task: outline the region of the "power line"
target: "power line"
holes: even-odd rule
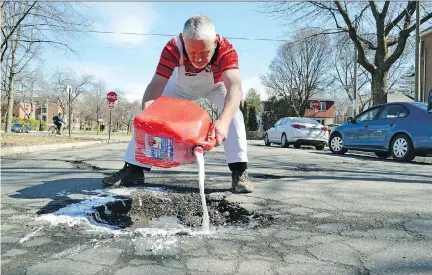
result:
[[[171,37],[178,36],[175,34],[171,34],[149,33],[127,32],[102,31],[94,30],[77,30],[67,29],[63,29],[60,31],[70,32],[89,33],[110,34],[134,35],[145,36],[156,36]],[[282,42],[287,42],[287,40],[281,39],[256,38],[235,37],[231,37],[223,36],[228,39],[233,40],[238,40],[259,41],[263,41]],[[38,30],[51,30],[49,29],[45,29],[42,28]]]

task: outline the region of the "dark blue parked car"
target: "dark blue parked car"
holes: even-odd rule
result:
[[[330,134],[329,139],[329,147],[332,153],[337,154],[343,154],[350,150],[368,151],[373,152],[380,158],[387,158],[391,156],[396,160],[401,161],[411,161],[417,156],[432,156],[432,110],[428,109],[428,104],[424,102],[395,102],[374,106],[361,113],[353,119],[349,118],[347,122],[333,129]]]
[[[12,132],[21,133],[29,133],[31,129],[29,125],[27,125],[27,124],[23,126],[23,125],[19,123],[16,123],[12,125],[11,130]]]

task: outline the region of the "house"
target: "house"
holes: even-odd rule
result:
[[[59,104],[56,102],[45,99],[42,99],[37,96],[33,98],[33,109],[29,101],[18,97],[14,104],[13,111],[13,117],[18,118],[23,118],[27,117],[33,119],[45,121],[49,125],[53,125],[52,118],[59,113],[63,113],[63,111]],[[79,117],[77,113],[73,111],[72,116],[73,125],[72,123],[72,129],[79,129]],[[64,114],[64,119],[67,124],[68,118],[67,113],[65,116]]]
[[[15,101],[13,111],[13,116],[19,118],[29,117],[31,119],[35,119],[45,121],[49,124],[53,124],[51,120],[54,115],[56,115],[62,111],[61,107],[55,102],[47,100],[43,100],[37,97],[33,97],[33,109],[29,101],[25,101],[19,98]]]
[[[420,33],[421,44],[420,69],[420,86],[422,97],[420,100],[426,102],[430,92],[432,91],[432,27],[430,27]]]
[[[335,104],[334,100],[327,98],[311,98],[308,103],[308,106],[305,112],[304,117],[312,118],[316,120],[323,125],[327,125],[334,124],[335,118],[334,120],[335,114]],[[264,125],[263,120],[263,116],[266,109],[266,103],[269,101],[261,101],[261,111],[256,114],[259,127],[258,131],[264,131],[268,129],[272,125]],[[312,106],[312,100],[320,100],[320,107],[317,113],[314,112]]]
[[[312,118],[316,120],[323,125],[329,125],[334,124],[335,108],[335,104],[334,100],[328,98],[318,97],[312,97],[309,101],[307,109],[306,109],[304,117]],[[320,101],[320,107],[316,113],[314,111],[312,107],[312,100],[316,100]]]

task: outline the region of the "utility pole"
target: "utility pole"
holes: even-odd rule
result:
[[[416,4],[416,27],[415,32],[416,32],[415,53],[415,96],[414,94],[415,101],[422,101],[421,93],[420,76],[420,0],[418,0]]]
[[[353,118],[355,118],[357,114],[357,49],[355,45],[354,50],[354,73],[353,90]]]
[[[354,71],[353,90],[353,118],[355,118],[357,114],[357,54],[358,56],[356,44],[354,42]],[[355,16],[355,25],[354,23],[357,32],[357,16]]]
[[[71,85],[69,85],[67,86],[68,96],[68,110],[69,108],[68,115],[68,125],[69,137],[71,137],[71,109],[72,111],[71,104],[71,95],[72,89]]]

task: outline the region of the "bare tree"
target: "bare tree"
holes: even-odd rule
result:
[[[86,131],[88,127],[93,128],[94,116],[94,110],[90,103],[93,99],[93,94],[89,93],[84,93],[82,96],[78,97],[74,105],[74,109],[77,114],[78,118],[80,122],[80,129]]]
[[[338,90],[333,92],[333,96],[335,104],[334,114],[335,122],[335,123],[339,123],[343,121],[344,121],[347,116],[351,116],[353,108],[352,101],[349,97],[349,93],[348,95],[345,90],[340,89]]]
[[[133,122],[134,118],[142,111],[141,101],[137,100],[133,102],[130,102],[125,99],[121,97],[120,97],[117,104],[116,105],[115,110],[117,114],[120,119],[121,124],[126,125],[127,133],[131,132],[131,127],[133,127]]]
[[[387,99],[386,95],[389,89],[389,73],[391,68],[403,54],[409,37],[416,27],[415,16],[416,5],[421,2],[409,1],[404,3],[387,1],[383,2],[351,2],[346,1],[322,2],[309,1],[296,3],[288,2],[269,3],[265,5],[266,12],[275,15],[289,16],[288,22],[291,28],[295,27],[298,23],[311,27],[315,24],[322,30],[319,34],[331,34],[343,32],[347,34],[356,46],[358,53],[357,61],[371,76],[371,85],[373,97],[373,104],[385,103]],[[430,3],[422,3],[420,24],[431,24],[432,15]],[[368,56],[368,51],[374,52],[372,57]]]
[[[357,65],[354,61],[354,51],[353,46],[348,37],[342,34],[337,36],[334,42],[334,48],[333,65],[334,69],[333,76],[335,80],[333,87],[336,90],[343,90],[350,101],[353,102],[354,65]],[[366,109],[366,107],[370,105],[372,99],[372,95],[370,87],[371,81],[370,74],[362,68],[360,68],[357,79],[357,96],[359,113]]]
[[[26,11],[25,8],[25,3],[19,2],[6,6],[2,5],[5,16],[4,20],[5,28],[1,28],[4,36],[4,29],[8,29],[7,26],[12,25],[16,25],[16,27],[10,36],[4,37],[5,40],[2,41],[2,60],[1,66],[2,74],[2,87],[7,98],[7,114],[5,128],[5,132],[10,132],[12,121],[13,105],[14,107],[15,78],[21,74],[28,66],[30,61],[37,57],[37,55],[40,51],[40,46],[32,46],[31,44],[21,42],[25,37],[32,36],[32,33],[27,30],[23,29],[21,25],[16,22]],[[8,48],[7,39],[11,40]],[[7,45],[3,47],[3,44]]]
[[[303,38],[310,37],[318,30],[304,29],[298,32],[294,39],[295,43],[289,42],[281,45],[277,52],[276,56],[271,63],[270,68],[270,72],[262,77],[263,84],[268,88],[270,94],[282,98],[286,99],[294,110],[297,116],[303,116],[308,105],[310,98],[324,91],[333,82],[329,74],[331,64],[329,61],[331,54],[330,43],[325,37],[321,36],[312,37],[307,41]]]
[[[106,84],[103,79],[99,79],[99,81],[95,82],[90,85],[90,98],[89,96],[90,101],[88,103],[91,108],[93,111],[93,120],[96,122],[97,126],[97,133],[99,133],[100,128],[99,121],[102,117],[102,112],[106,104],[106,100],[105,95],[107,92]]]
[[[78,12],[77,7],[83,5],[80,3],[64,2],[60,3],[51,1],[25,1],[21,2],[7,1],[3,1],[1,5],[2,14],[4,14],[4,20],[5,24],[2,28],[2,40],[1,47],[2,51],[1,58],[2,63],[8,47],[13,43],[15,32],[20,31],[24,33],[31,33],[31,35],[22,36],[18,41],[32,44],[49,44],[58,47],[62,47],[69,50],[73,50],[68,45],[69,40],[77,37],[80,32],[73,32],[87,29],[92,24]]]
[[[5,131],[10,132],[14,100],[14,85],[15,77],[30,64],[33,59],[39,57],[38,53],[43,45],[62,46],[67,49],[72,50],[67,43],[68,39],[78,35],[72,31],[87,26],[86,21],[74,8],[77,3],[58,3],[50,1],[27,1],[23,2],[3,1],[0,6],[3,19],[2,29],[1,52],[2,74],[5,80],[2,84],[8,97],[8,105]]]
[[[72,108],[75,100],[81,95],[89,91],[93,82],[94,77],[91,75],[78,75],[73,71],[69,69],[67,70],[62,70],[58,69],[52,74],[51,79],[51,86],[50,90],[51,98],[57,102],[61,108],[64,114],[68,114],[68,108],[70,103]],[[69,101],[69,97],[67,89],[67,85],[71,85],[72,89],[71,91],[70,102]]]
[[[399,82],[397,87],[400,92],[411,99],[414,100],[415,86],[415,77],[414,79],[415,73],[415,68],[416,67],[412,66],[411,67],[407,69],[403,72],[404,74],[402,77],[402,81]]]

